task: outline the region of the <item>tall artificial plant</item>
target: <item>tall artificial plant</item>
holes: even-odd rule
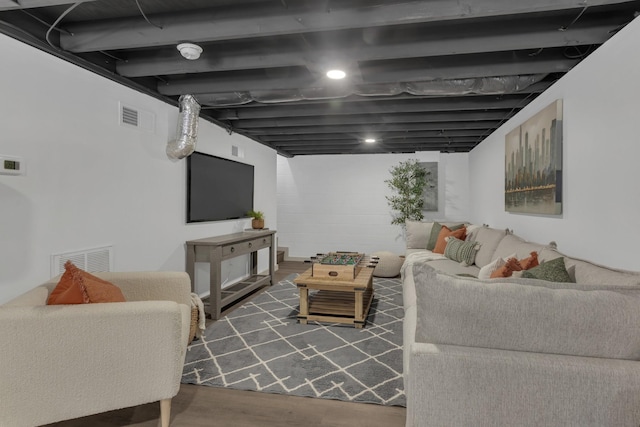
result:
[[[394,212],[392,224],[404,225],[406,220],[413,220],[418,221],[424,219],[423,210],[424,201],[423,194],[424,190],[427,185],[428,172],[421,166],[416,159],[410,159],[390,168],[391,178],[385,181],[395,194],[391,196],[386,196],[389,205]]]

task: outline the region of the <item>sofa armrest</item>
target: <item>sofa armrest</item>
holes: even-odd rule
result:
[[[557,355],[418,343],[412,343],[410,349],[411,374],[406,388],[408,397],[407,426],[453,426],[470,425],[477,426],[516,425],[520,427],[537,426],[555,427],[580,426],[606,427],[608,426],[640,426],[640,362],[633,361]]]
[[[2,363],[0,367],[0,418],[9,425],[37,425],[170,398],[178,392],[187,343],[190,307],[173,301],[142,301],[134,302],[54,306],[0,307],[0,359]]]

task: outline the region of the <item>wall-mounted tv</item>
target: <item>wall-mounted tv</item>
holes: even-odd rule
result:
[[[194,151],[187,159],[187,223],[226,220],[247,217],[247,212],[253,209],[254,189],[254,166]]]

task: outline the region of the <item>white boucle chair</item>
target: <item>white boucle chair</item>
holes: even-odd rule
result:
[[[116,285],[122,290],[127,302],[71,305],[46,305],[47,296],[57,283],[57,278],[31,290],[0,307],[0,426],[35,426],[153,402],[160,401],[161,426],[169,426],[171,399],[178,393],[189,334],[191,305],[189,275],[181,272],[122,272],[118,273],[94,273],[99,277]]]

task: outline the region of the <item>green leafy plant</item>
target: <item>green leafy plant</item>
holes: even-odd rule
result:
[[[247,212],[247,214],[248,216],[258,220],[264,219],[264,213],[261,211],[257,211],[251,210]]]
[[[406,220],[413,220],[417,221],[422,220],[424,216],[422,211],[424,203],[423,192],[428,183],[428,177],[429,173],[421,166],[416,159],[404,161],[390,169],[391,178],[385,181],[388,185],[396,194],[386,197],[389,205],[395,213],[391,224],[404,225]]]

